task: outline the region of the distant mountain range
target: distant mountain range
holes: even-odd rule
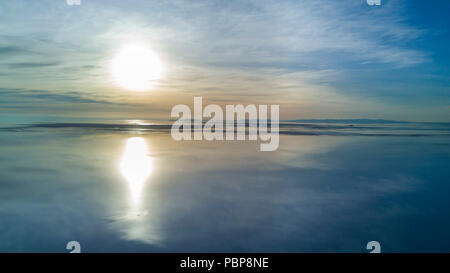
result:
[[[295,120],[287,120],[285,121],[296,122],[301,122],[322,123],[345,123],[364,124],[382,124],[403,123],[411,123],[413,122],[403,121],[390,120],[380,119],[297,119]]]
[[[438,125],[449,126],[450,122],[424,122],[402,121],[395,120],[375,119],[296,119],[294,120],[283,120],[280,122],[291,122],[314,123],[339,123],[362,124],[433,124]]]

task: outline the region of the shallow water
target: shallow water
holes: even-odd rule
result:
[[[51,125],[15,126],[0,130],[0,252],[68,252],[65,248],[67,241],[80,241],[83,252],[245,252],[366,252],[366,243],[375,239],[381,243],[382,252],[450,251],[450,197],[450,139],[447,126],[436,124],[344,125],[340,128],[308,123],[309,125],[282,126],[279,149],[275,152],[260,152],[257,142],[174,142],[167,130],[142,127],[132,128],[117,126],[63,126]]]

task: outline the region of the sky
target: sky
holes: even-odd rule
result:
[[[365,118],[450,122],[450,49],[449,20],[450,2],[446,0],[428,1],[381,0],[381,6],[369,6],[365,0],[265,1],[157,1],[81,0],[81,5],[68,5],[65,0],[33,1],[0,1],[0,112],[4,119],[20,116],[115,119],[169,119],[172,106],[179,104],[193,105],[193,96],[203,96],[203,104],[280,104],[280,119]],[[150,49],[159,57],[164,68],[163,75],[150,90],[139,92],[127,91],[116,83],[111,74],[111,62],[121,49],[130,44],[140,44]]]

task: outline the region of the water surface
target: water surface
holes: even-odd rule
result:
[[[450,146],[449,127],[445,124],[341,124],[296,122],[281,124],[280,147],[276,152],[260,152],[258,142],[174,142],[165,126],[123,126],[130,123],[71,123],[5,124],[0,131],[0,252],[66,252],[66,243],[73,240],[80,241],[83,252],[303,252],[365,252],[366,243],[373,240],[380,241],[383,252],[450,251],[450,197]]]

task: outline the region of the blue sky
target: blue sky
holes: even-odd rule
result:
[[[110,1],[81,0],[80,6],[68,6],[65,0],[48,1],[1,1],[0,7],[0,110],[3,115],[32,115],[89,118],[142,119],[169,118],[171,107],[178,103],[192,104],[194,94],[203,96],[204,103],[231,104],[280,104],[281,118],[377,118],[424,121],[450,121],[450,83],[449,20],[450,1],[382,1],[382,6],[370,6],[363,0],[329,1]],[[118,87],[111,78],[110,63],[121,47],[136,42],[148,46],[159,56],[165,66],[165,73],[156,86],[147,92],[131,92]]]

